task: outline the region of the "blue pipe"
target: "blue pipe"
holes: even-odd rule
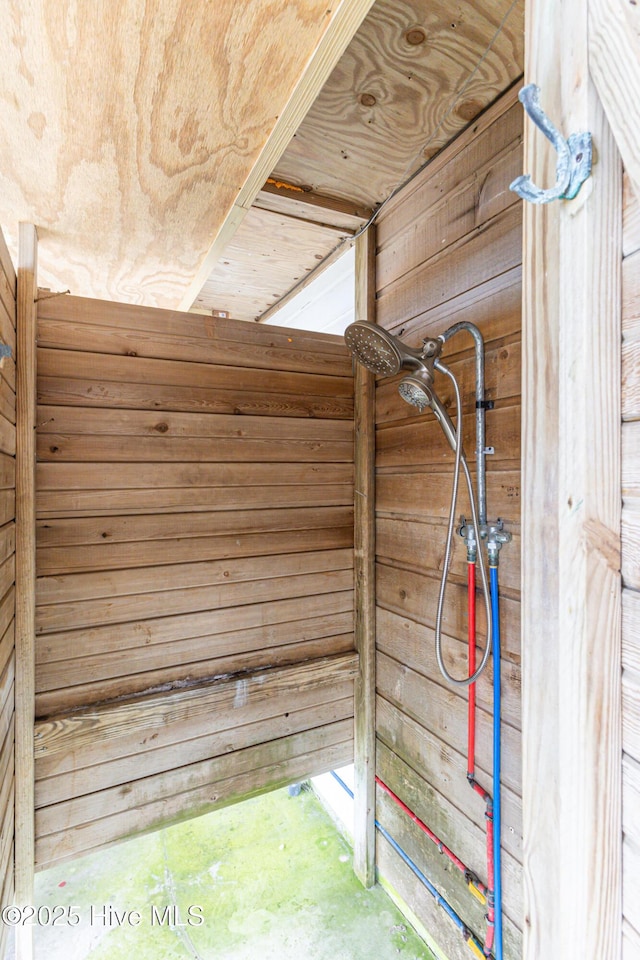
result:
[[[494,883],[495,905],[495,933],[494,952],[496,960],[502,960],[503,955],[502,930],[503,926],[502,905],[501,850],[501,802],[500,793],[501,771],[501,679],[500,675],[501,669],[498,570],[497,565],[490,565],[490,584],[493,632],[493,794],[494,842]]]
[[[482,952],[481,945],[456,912],[442,896],[435,887],[381,824],[375,819],[375,826],[402,859],[432,895],[437,904],[441,906],[461,932],[467,942],[472,941],[477,951]],[[335,771],[330,771],[332,775],[352,799],[354,799],[354,793]]]

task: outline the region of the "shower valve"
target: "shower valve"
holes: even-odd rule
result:
[[[505,531],[503,521],[499,518],[495,521],[491,521],[479,524],[479,538],[486,543],[488,556],[491,561],[497,563],[499,552],[503,544],[510,542],[512,538],[511,532]],[[475,558],[477,547],[474,528],[472,523],[468,523],[465,517],[461,516],[458,531],[459,535],[465,542],[467,547],[468,559],[471,560]]]

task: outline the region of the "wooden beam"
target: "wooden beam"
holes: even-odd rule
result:
[[[525,916],[523,958],[596,956],[613,960],[620,956],[621,934],[620,539],[620,363],[621,169],[615,143],[589,71],[587,8],[579,0],[558,4],[553,0],[531,0],[527,7],[527,81],[540,85],[542,107],[566,135],[590,129],[599,161],[576,200],[524,208],[524,261],[522,487],[523,789]],[[538,185],[555,182],[555,157],[546,140],[527,121],[524,169]]]
[[[324,226],[330,226],[354,232],[368,220],[372,214],[373,210],[342,199],[324,196],[295,186],[269,180],[263,185],[254,202],[254,206]]]
[[[626,170],[633,185],[636,196],[640,197],[640,81],[640,9],[634,0],[589,0],[589,68]]]
[[[360,365],[355,363],[355,520],[354,548],[355,604],[355,642],[359,655],[359,670],[355,686],[355,724],[354,741],[355,783],[354,870],[365,887],[375,884],[375,474],[375,376]],[[357,319],[375,322],[375,228],[371,228],[357,239],[355,273],[356,285],[355,314]]]
[[[33,902],[35,849],[34,844],[34,714],[35,692],[35,454],[36,400],[37,234],[34,225],[21,223],[19,229],[19,247],[17,293],[16,526],[16,674],[15,695],[16,735],[15,758],[15,886],[16,904],[25,906]],[[16,929],[16,960],[29,960],[32,955],[32,928],[25,923]]]
[[[180,305],[180,309],[189,309],[223,251],[237,230],[260,190],[283,153],[364,18],[375,0],[341,0],[340,4],[283,111],[278,118],[259,156],[193,279],[186,291]]]

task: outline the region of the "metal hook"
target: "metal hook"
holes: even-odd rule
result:
[[[555,127],[539,104],[540,88],[534,84],[528,84],[519,91],[519,98],[530,118],[553,145],[558,155],[556,166],[556,185],[548,190],[541,189],[533,183],[529,175],[520,176],[511,183],[509,189],[516,193],[523,199],[535,204],[545,204],[557,199],[573,199],[577,194],[583,182],[590,176],[592,163],[592,137],[590,132],[573,134],[566,140]]]

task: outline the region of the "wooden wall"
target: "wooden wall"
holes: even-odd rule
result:
[[[353,679],[357,663],[353,640],[353,384],[351,362],[342,343],[335,337],[90,300],[43,296],[38,313],[37,594],[36,681],[36,863],[41,868],[168,821],[350,761],[353,749]]]
[[[513,90],[454,142],[385,209],[378,222],[377,285],[377,322],[417,347],[425,336],[438,334],[455,321],[470,320],[479,326],[485,337],[487,395],[496,405],[487,415],[487,443],[496,449],[487,459],[488,518],[502,517],[514,540],[502,550],[500,565],[502,642],[503,652],[503,867],[505,956],[513,960],[521,954],[522,902],[520,695],[519,557],[521,265],[521,204],[507,186],[521,170],[522,111]],[[377,604],[377,774],[486,882],[484,805],[466,782],[467,692],[446,684],[439,672],[434,653],[434,628],[450,498],[453,455],[432,413],[420,416],[397,395],[397,380],[379,381],[376,392]],[[482,941],[485,909],[470,895],[463,878],[382,791],[377,792],[377,816]],[[378,838],[378,868],[451,959],[468,958],[468,949],[457,930],[382,837]],[[466,670],[466,551],[457,535],[444,616],[444,651],[448,669],[461,677]],[[465,449],[474,461],[474,364],[471,337],[462,333],[446,345],[444,355],[462,385],[465,420]],[[478,683],[476,770],[478,779],[491,790],[492,664]],[[453,408],[451,391],[441,376],[436,386],[447,407]],[[460,496],[458,512],[470,516],[466,496]],[[485,636],[479,596],[479,634]]]
[[[16,309],[16,274],[3,237],[0,231],[0,342],[12,348],[12,358],[4,357],[0,362],[0,825],[0,880],[2,905],[12,903],[14,895],[14,711],[15,647],[15,439],[16,405],[15,387]],[[3,956],[7,927],[0,923],[0,956]]]
[[[640,205],[626,177],[624,187],[623,247],[622,412],[622,483],[623,487],[622,540],[622,666],[623,759],[622,764],[623,790],[623,958],[629,960],[640,955],[640,381]]]

